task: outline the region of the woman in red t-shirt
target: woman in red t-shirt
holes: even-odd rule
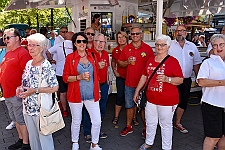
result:
[[[115,115],[113,120],[112,121],[113,124],[116,125],[118,121],[118,117],[121,110],[123,104],[125,100],[125,96],[124,92],[125,86],[126,68],[127,67],[122,67],[118,66],[118,60],[123,49],[128,43],[129,39],[127,34],[125,32],[121,31],[119,31],[116,35],[116,42],[118,46],[117,47],[113,49],[112,53],[112,57],[111,66],[114,74],[116,78],[117,97],[116,99],[115,110]]]
[[[183,77],[181,68],[178,61],[174,57],[170,56],[159,68],[151,79],[147,89],[146,95],[147,97],[147,102],[145,110],[146,128],[146,138],[145,143],[141,146],[139,150],[144,150],[151,147],[153,145],[157,127],[158,121],[159,119],[159,124],[161,128],[162,136],[162,149],[172,149],[172,138],[173,130],[172,121],[173,115],[179,101],[179,96],[177,86],[183,82]],[[134,97],[134,101],[137,101],[138,94],[140,90],[144,85],[155,69],[159,64],[168,54],[168,50],[170,46],[171,40],[170,36],[161,35],[156,38],[155,49],[156,47],[156,56],[150,57],[147,63],[140,80],[135,92]]]

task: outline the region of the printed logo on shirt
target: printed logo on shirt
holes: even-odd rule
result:
[[[144,52],[142,52],[141,55],[141,57],[144,57],[142,58],[146,57],[147,54]]]
[[[192,58],[194,55],[194,53],[193,52],[189,52],[189,54]]]

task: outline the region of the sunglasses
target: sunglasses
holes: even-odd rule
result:
[[[60,31],[63,33],[67,33],[69,31]]]
[[[142,32],[137,32],[135,33],[131,33],[131,35],[140,35],[141,33]]]
[[[82,43],[87,44],[87,40],[76,40],[76,43],[79,44],[82,42]]]
[[[85,34],[95,36],[95,34],[93,33],[86,32],[88,33]]]
[[[8,40],[13,37],[17,37],[15,36],[8,36],[4,37],[4,40],[8,39],[6,40]]]

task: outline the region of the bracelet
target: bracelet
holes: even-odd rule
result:
[[[77,76],[75,76],[75,80],[78,81],[77,78]]]

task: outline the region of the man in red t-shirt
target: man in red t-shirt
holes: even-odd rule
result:
[[[106,42],[106,38],[103,34],[99,33],[94,37],[94,47],[91,49],[89,49],[89,52],[94,53],[95,60],[96,58],[98,63],[99,61],[99,75],[100,81],[99,79],[100,86],[100,90],[101,98],[99,101],[101,116],[102,121],[105,115],[106,111],[106,107],[108,99],[109,80],[108,74],[109,60],[108,52],[104,50],[104,49]],[[91,121],[88,113],[84,111],[84,120],[83,125],[84,135],[86,136],[91,135]],[[100,133],[100,138],[106,138],[107,136],[107,134],[103,132]]]
[[[31,57],[27,50],[20,46],[21,39],[18,31],[13,28],[9,29],[5,30],[4,42],[6,43],[7,47],[7,51],[8,51],[3,59],[3,60],[0,67],[0,82],[3,89],[3,94],[5,99],[5,103],[8,109],[10,119],[16,123],[16,128],[18,133],[19,139],[16,143],[8,147],[8,149],[17,149],[22,147],[25,149],[30,149],[28,137],[28,134],[23,115],[23,110],[22,99],[17,97],[16,96],[16,87],[21,86],[22,76],[23,71],[27,62],[27,61],[31,59]]]
[[[141,29],[138,27],[133,27],[131,30],[131,36],[132,42],[126,46],[124,48],[119,58],[118,64],[122,67],[127,67],[127,69],[125,81],[125,97],[126,117],[126,127],[120,133],[121,136],[125,136],[128,134],[133,132],[132,124],[132,120],[134,116],[135,110],[135,104],[133,100],[134,93],[139,81],[142,74],[142,72],[149,58],[150,57],[154,55],[152,48],[143,42],[142,39],[143,34]],[[145,137],[145,123],[144,112],[142,109],[142,120],[144,123],[144,127],[142,135],[144,139]]]
[[[89,50],[93,48],[94,44],[93,42],[94,40],[95,32],[93,28],[91,27],[87,27],[84,32],[88,39],[87,49]]]

